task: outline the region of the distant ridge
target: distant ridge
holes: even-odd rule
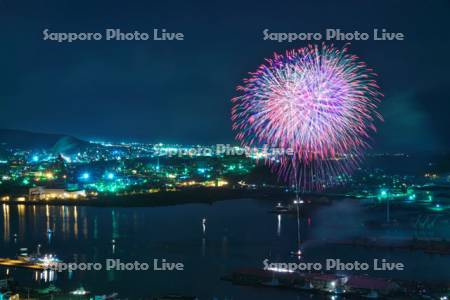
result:
[[[0,145],[3,147],[11,147],[26,150],[34,150],[43,149],[57,153],[71,153],[76,152],[90,146],[89,142],[68,135],[39,133],[22,130],[8,129],[0,129]]]

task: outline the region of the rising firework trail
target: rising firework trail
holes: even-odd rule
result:
[[[237,89],[240,95],[232,99],[233,104],[232,113],[233,128],[236,133],[236,137],[244,146],[255,147],[263,145],[292,151],[293,155],[289,155],[266,159],[267,163],[274,169],[281,178],[303,189],[316,189],[337,181],[350,172],[359,164],[361,152],[369,147],[370,135],[376,131],[375,122],[383,119],[377,111],[377,107],[382,97],[375,79],[377,75],[356,56],[349,54],[347,46],[341,49],[323,44],[322,46],[312,45],[299,49],[286,51],[285,54],[276,54],[248,76]]]

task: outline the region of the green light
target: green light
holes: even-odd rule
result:
[[[409,196],[408,199],[408,200],[412,201],[416,199],[416,194],[413,194]]]

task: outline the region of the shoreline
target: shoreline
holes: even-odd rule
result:
[[[201,189],[154,193],[129,195],[104,195],[100,196],[95,199],[77,200],[69,200],[59,199],[55,200],[15,201],[0,201],[0,204],[19,205],[25,205],[29,206],[38,205],[63,206],[82,206],[105,207],[147,207],[168,206],[186,204],[212,204],[215,202],[226,200],[254,198],[263,200],[274,199],[281,201],[289,199],[295,195],[290,192],[285,192],[284,189],[262,189],[256,190],[234,189],[211,188]]]

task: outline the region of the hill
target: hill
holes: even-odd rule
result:
[[[57,153],[73,153],[89,147],[90,143],[74,137],[72,136],[60,134],[53,134],[39,133],[21,130],[7,129],[0,129],[0,143],[3,147],[14,148],[25,150],[32,150],[43,149]]]

